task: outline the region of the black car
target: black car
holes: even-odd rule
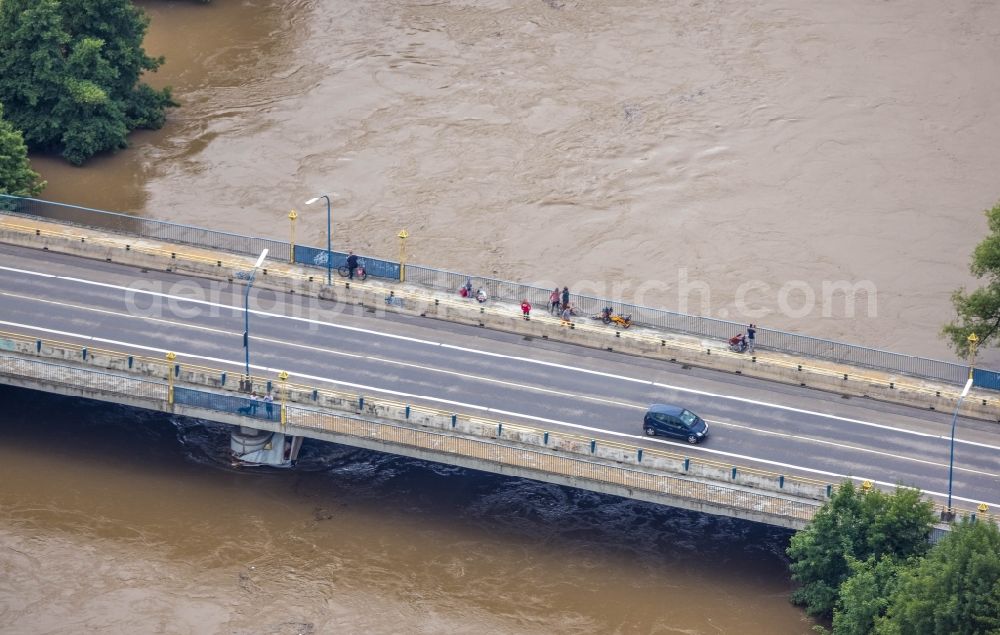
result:
[[[644,418],[643,429],[646,436],[653,436],[660,435],[683,439],[692,444],[698,443],[708,435],[708,427],[705,421],[687,409],[678,406],[662,404],[653,404],[648,410]]]

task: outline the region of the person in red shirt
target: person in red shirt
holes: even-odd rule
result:
[[[532,307],[531,306],[527,299],[523,299],[520,306],[522,311],[523,317],[526,320],[530,319],[529,315]]]
[[[561,305],[561,298],[560,291],[557,286],[549,296],[550,306],[550,313],[557,315],[559,314]]]

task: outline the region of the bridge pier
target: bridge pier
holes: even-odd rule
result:
[[[233,459],[238,465],[253,466],[266,466],[286,468],[294,466],[302,444],[303,437],[240,426],[231,433],[230,448]]]

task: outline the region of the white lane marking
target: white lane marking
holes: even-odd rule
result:
[[[803,441],[865,453],[877,455],[910,462],[919,463],[942,468],[948,466],[946,464],[928,460],[848,444],[814,438],[801,435],[769,430],[716,420],[706,419],[708,422],[725,427],[740,428],[754,433]],[[973,474],[992,477],[1000,475],[989,472],[956,466],[955,471],[962,471]]]
[[[0,266],[0,270],[10,271],[12,272],[35,276],[39,277],[52,278],[58,278],[59,276],[52,274],[48,274],[40,272]]]
[[[869,480],[878,485],[895,485],[875,479],[843,474],[781,462],[766,460],[750,456],[672,441],[596,428],[553,419],[463,403],[431,396],[420,395],[326,378],[309,374],[295,373],[296,377],[406,398],[426,400],[433,402],[465,407],[480,411],[516,417],[527,420],[548,423],[576,429],[629,439],[638,439],[674,447],[683,447],[687,452],[694,451],[747,461],[840,479],[851,479],[859,482]],[[57,335],[73,337],[89,341],[125,346],[165,354],[169,350],[132,343],[77,334],[58,330],[32,326],[0,320],[0,324],[32,329]],[[243,362],[174,351],[178,356],[221,363],[240,368],[245,367]],[[277,373],[282,369],[252,364],[251,369]],[[976,504],[984,501],[953,496],[953,499]],[[944,496],[944,493],[922,490],[926,494]],[[998,503],[986,502],[990,507],[1000,507]]]
[[[425,371],[461,377],[504,386],[559,396],[581,399],[640,410],[646,410],[646,406],[597,397],[524,384],[478,375],[463,373],[435,367],[389,359],[371,355],[356,354],[266,337],[250,336],[253,341],[272,343],[276,345],[309,350],[337,356],[364,359],[386,364],[412,368]],[[0,291],[0,295],[19,298],[37,302],[75,308],[77,310],[117,316],[126,319],[136,319],[167,324],[177,327],[235,336],[243,334],[238,332],[158,318],[132,315],[128,313],[42,299]]]
[[[647,406],[628,403],[610,399],[546,388],[483,376],[465,373],[413,363],[371,356],[364,356],[368,359],[391,365],[396,365],[436,373],[450,375],[508,387],[558,396],[573,398],[611,405],[646,411]]]
[[[243,332],[236,332],[199,325],[195,325],[159,318],[132,315],[124,312],[103,309],[44,299],[7,292],[0,292],[0,296],[13,297],[48,304],[58,305],[57,306],[74,308],[83,311],[87,311],[101,314],[112,315],[119,317],[146,320],[152,322],[187,328],[221,334],[232,335],[241,335]],[[259,339],[255,337],[252,339]]]
[[[441,347],[478,355],[515,360],[527,363],[552,367],[626,382],[643,384],[685,393],[740,402],[763,407],[781,410],[917,436],[937,439],[950,438],[950,436],[922,432],[836,415],[742,397],[717,393],[657,382],[546,361],[479,350],[450,344],[306,318],[250,309],[249,312],[259,316],[286,319],[333,328],[431,346]],[[29,275],[39,275],[83,284],[148,295],[242,312],[242,308],[230,305],[111,284],[64,276],[25,271]],[[999,451],[1000,447],[978,442],[955,439],[959,443]],[[0,270],[5,270],[21,272],[22,270],[0,266]]]
[[[242,336],[242,331],[234,331],[163,319],[132,315],[128,313],[108,310],[47,300],[5,292],[0,292],[2,296],[16,297],[49,304],[75,308],[80,310],[112,315],[123,318],[136,319],[167,324],[177,327],[210,332],[225,335]],[[251,336],[254,341],[271,343],[290,347],[322,352],[337,356],[356,358],[366,358],[381,361],[376,357],[339,351],[265,337]],[[77,334],[69,333],[76,337],[90,337]],[[0,324],[6,324],[1,320]]]

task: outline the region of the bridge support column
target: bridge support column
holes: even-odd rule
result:
[[[270,432],[241,426],[231,433],[230,450],[235,463],[239,465],[252,466],[290,467],[294,465],[301,447],[303,437],[290,435],[279,432]]]

